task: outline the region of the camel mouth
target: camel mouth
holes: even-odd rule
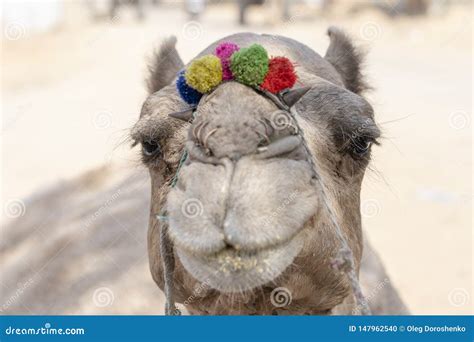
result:
[[[182,248],[177,248],[178,257],[185,268],[194,278],[212,288],[225,293],[240,293],[254,289],[273,281],[285,271],[289,265],[290,266],[301,251],[304,243],[304,228],[288,241],[259,250],[251,251],[239,250],[232,247],[225,248],[218,252],[211,255],[198,255]]]
[[[250,157],[243,157],[230,165],[210,165],[194,162],[184,166],[181,170],[177,185],[168,194],[166,205],[169,221],[169,235],[175,246],[180,260],[187,272],[196,279],[222,292],[239,292],[249,290],[265,284],[275,279],[290,265],[301,250],[303,243],[301,236],[309,220],[318,213],[318,193],[312,182],[312,173],[307,161],[278,158],[266,160],[256,160]]]

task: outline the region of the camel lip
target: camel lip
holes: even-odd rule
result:
[[[285,239],[282,239],[275,243],[270,244],[262,248],[256,249],[246,249],[245,247],[238,245],[235,246],[229,245],[224,242],[222,247],[218,251],[214,251],[210,253],[200,253],[190,249],[176,241],[175,242],[178,248],[185,251],[188,255],[210,261],[216,260],[223,257],[223,256],[230,257],[240,258],[248,260],[248,259],[257,257],[261,254],[277,250],[283,247],[290,242],[295,239],[305,231],[306,227],[306,222],[295,234]]]
[[[225,293],[230,293],[246,291],[262,286],[276,279],[293,261],[300,252],[303,245],[303,237],[305,229],[302,229],[288,241],[275,245],[269,247],[259,251],[248,252],[231,248],[227,248],[208,256],[198,256],[185,250],[178,248],[177,250],[179,258],[185,268],[193,277],[202,282],[215,289]]]
[[[278,250],[282,248],[291,241],[297,238],[301,234],[304,229],[304,226],[294,234],[285,240],[281,240],[277,243],[274,243],[259,249],[248,250],[238,245],[236,246],[230,246],[228,245],[219,251],[214,253],[210,255],[207,255],[203,258],[211,260],[218,260],[224,257],[229,259],[229,257],[238,259],[247,260],[258,258],[262,254],[269,252]]]

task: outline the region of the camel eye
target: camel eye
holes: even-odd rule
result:
[[[352,145],[352,151],[354,156],[358,157],[362,157],[366,155],[369,151],[372,144],[371,140],[365,137],[358,137],[353,140]]]
[[[148,140],[146,141],[142,141],[142,151],[145,156],[153,156],[157,155],[161,151],[159,143],[154,140]]]

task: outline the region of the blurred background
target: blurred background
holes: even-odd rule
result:
[[[300,41],[323,55],[328,45],[326,30],[331,24],[344,28],[367,53],[366,72],[374,90],[367,95],[376,112],[376,118],[383,131],[382,145],[374,149],[373,163],[364,180],[361,209],[366,233],[383,260],[392,281],[413,314],[472,314],[473,279],[472,250],[473,241],[472,220],[472,32],[473,10],[471,1],[422,0],[364,1],[321,0],[289,1],[282,0],[208,1],[189,0],[17,1],[2,1],[1,82],[1,166],[0,313],[8,314],[162,314],[163,308],[162,295],[149,274],[146,241],[149,194],[148,173],[140,165],[138,151],[131,148],[126,135],[137,118],[146,95],[144,83],[148,56],[164,37],[177,35],[177,47],[185,63],[215,40],[232,33],[243,31],[284,35]]]

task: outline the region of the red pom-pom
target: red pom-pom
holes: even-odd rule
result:
[[[263,82],[260,86],[265,89],[274,94],[279,92],[285,89],[292,88],[296,81],[297,77],[293,65],[289,59],[285,57],[272,57],[269,62],[269,70]]]

